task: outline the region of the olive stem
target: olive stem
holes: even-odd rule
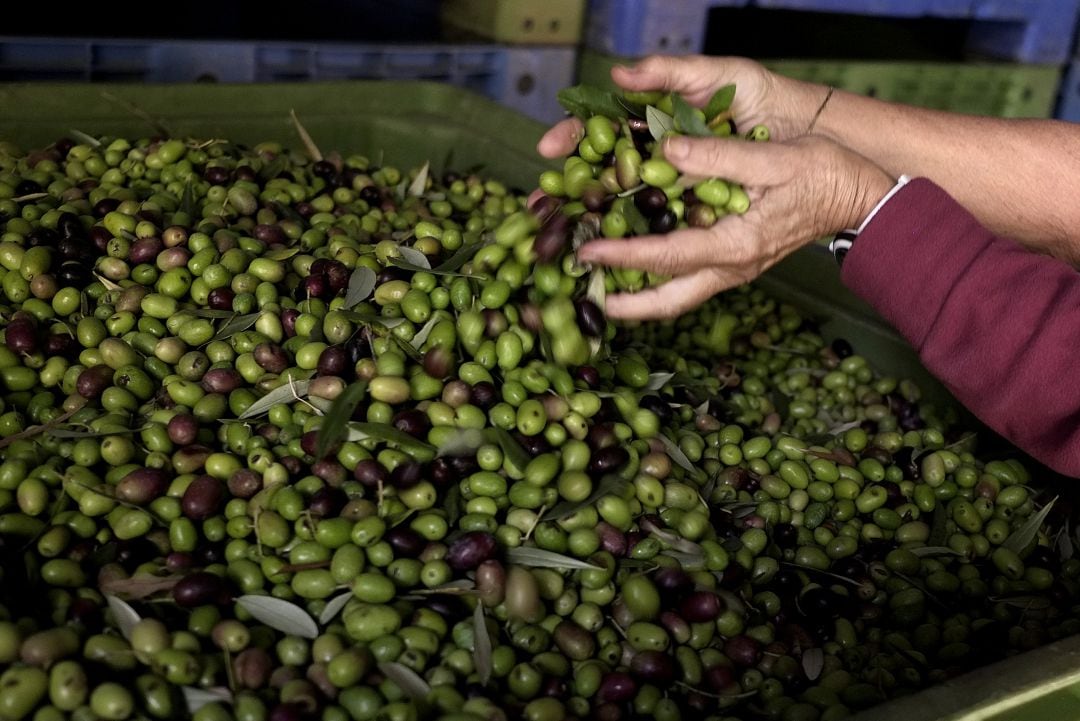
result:
[[[55,427],[61,424],[75,414],[81,408],[77,408],[66,412],[49,422],[31,427],[0,440],[0,449],[4,448],[19,440],[31,437]]]

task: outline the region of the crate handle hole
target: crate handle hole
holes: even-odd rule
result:
[[[665,48],[668,46],[669,42],[668,38],[665,35],[659,38],[658,44],[660,48]]]
[[[536,85],[536,81],[532,74],[526,73],[519,77],[516,84],[519,95],[528,95],[533,91]]]
[[[218,77],[214,73],[206,72],[202,73],[195,78],[196,83],[218,83]]]
[[[528,17],[523,20],[523,28],[525,32],[530,32],[534,29],[535,23],[533,19]]]
[[[550,21],[549,26],[549,30],[553,33],[557,32],[560,28],[561,23],[560,23],[559,19],[555,18]]]

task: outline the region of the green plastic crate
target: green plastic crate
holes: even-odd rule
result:
[[[545,127],[477,95],[449,86],[418,82],[361,81],[340,83],[284,83],[261,85],[176,85],[0,84],[0,139],[28,148],[45,145],[74,130],[135,137],[160,133],[159,125],[175,136],[224,137],[248,144],[272,139],[297,148],[301,145],[288,114],[293,108],[322,151],[363,152],[400,166],[418,165],[430,159],[436,169],[482,166],[485,172],[523,189],[533,188],[538,173],[552,165],[537,157],[534,146]],[[1080,637],[1074,637],[982,669],[915,695],[883,704],[854,718],[860,721],[1071,721],[1080,717]],[[943,402],[949,395],[923,370],[913,350],[866,305],[841,286],[835,264],[823,247],[808,247],[787,258],[759,280],[760,285],[778,297],[793,302],[820,321],[825,337],[844,336],[881,371],[910,377]]]
[[[549,44],[574,45],[581,41],[585,10],[585,0],[444,0],[441,4],[441,16],[444,32],[450,36],[476,37],[511,44]]]
[[[774,59],[761,61],[768,67],[781,74],[887,100],[925,107],[986,116],[1048,118],[1053,116],[1061,74],[1059,66],[988,63],[942,63],[843,61]],[[581,53],[579,64],[579,78],[582,83],[611,87],[610,70],[615,64],[633,62],[632,58],[613,56],[586,50]]]

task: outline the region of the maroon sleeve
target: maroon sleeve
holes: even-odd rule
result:
[[[1080,477],[1080,273],[1066,263],[1027,250],[1015,242],[996,237],[938,186],[922,178],[911,181],[883,206],[861,234],[845,258],[841,278],[910,341],[926,367],[948,387],[955,397],[990,427],[1040,461],[1066,475]]]

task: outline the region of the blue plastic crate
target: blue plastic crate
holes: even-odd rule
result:
[[[1073,60],[1066,69],[1060,88],[1056,117],[1060,119],[1072,122],[1080,122],[1080,60]]]
[[[576,48],[563,46],[516,46],[477,44],[339,44],[239,41],[151,41],[56,38],[0,38],[0,80],[46,81],[219,82],[254,82],[364,79],[433,80],[477,91],[546,123],[556,120],[563,114],[555,99],[558,89],[573,84],[576,71]]]
[[[931,17],[971,21],[965,50],[976,55],[1018,62],[1040,64],[1063,64],[1070,58],[1080,0],[591,0],[585,43],[591,49],[613,55],[638,56],[654,53],[687,54],[701,51],[708,22],[709,7],[753,7],[905,18]]]

